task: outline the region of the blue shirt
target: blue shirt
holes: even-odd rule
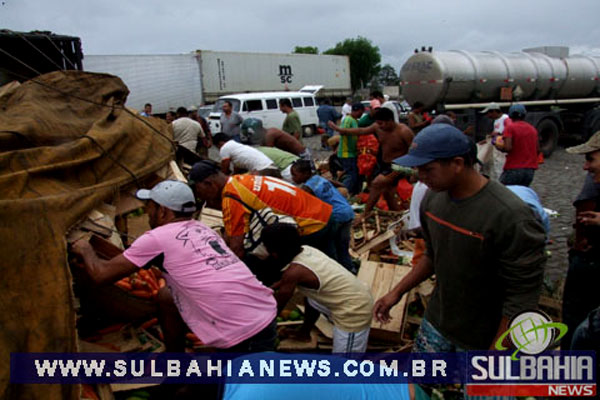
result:
[[[540,201],[538,196],[535,191],[528,187],[516,185],[509,185],[505,187],[507,187],[527,204],[528,204],[533,211],[536,217],[543,225],[546,234],[547,239],[550,232],[550,225],[549,218]]]
[[[328,121],[335,122],[342,117],[333,106],[326,104],[322,104],[324,105],[319,106],[317,110],[318,119],[321,127],[326,130],[327,133],[332,133],[332,129],[327,126]]]
[[[311,189],[316,197],[332,206],[333,208],[331,216],[334,222],[342,223],[350,221],[354,218],[354,213],[347,201],[337,189],[326,179],[318,175],[314,175],[310,179],[306,181],[305,185]]]

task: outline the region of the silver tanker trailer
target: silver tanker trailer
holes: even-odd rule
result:
[[[527,121],[536,126],[540,135],[541,148],[548,157],[556,147],[559,137],[568,137],[578,140],[585,140],[600,128],[600,57],[577,55],[570,56],[568,47],[539,47],[512,53],[503,53],[491,51],[471,52],[458,50],[441,52],[423,49],[410,57],[401,68],[400,77],[403,96],[411,105],[420,101],[427,108],[437,112],[454,111],[457,115],[457,125],[462,128],[473,124],[476,134],[479,139],[492,130],[492,122],[478,112],[490,102],[496,102],[505,110],[514,102],[523,103],[528,110]]]

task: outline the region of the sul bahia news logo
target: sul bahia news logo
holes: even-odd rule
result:
[[[527,311],[517,315],[512,319],[508,329],[498,340],[494,347],[504,353],[476,352],[468,352],[467,393],[472,396],[561,396],[578,397],[596,396],[596,365],[594,352],[545,351],[560,340],[567,333],[567,326],[561,323],[554,322],[545,314],[539,311]],[[515,349],[510,355],[504,352],[507,348],[502,344],[506,337],[509,337]]]

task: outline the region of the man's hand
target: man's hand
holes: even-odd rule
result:
[[[90,252],[94,252],[93,248],[89,242],[89,241],[84,238],[78,240],[71,245],[71,252],[82,257],[83,257]]]
[[[414,228],[412,229],[402,229],[398,232],[397,233],[397,240],[402,241],[406,241],[411,239],[414,238],[420,237],[420,228]]]
[[[374,306],[374,318],[379,322],[384,323],[388,323],[391,319],[389,312],[392,307],[400,300],[403,294],[398,294],[393,290],[383,297],[376,302]]]
[[[328,124],[329,128],[334,129],[332,130],[338,131],[339,129],[339,127],[332,121],[328,121]]]
[[[585,211],[583,212],[582,212],[577,215],[577,219],[581,224],[586,225],[600,225],[600,212],[589,211]]]

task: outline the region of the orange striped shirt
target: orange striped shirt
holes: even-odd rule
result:
[[[249,219],[251,212],[238,201],[227,196],[232,196],[240,199],[254,209],[259,210],[268,206],[276,213],[291,216],[297,223],[301,235],[308,235],[323,229],[328,222],[332,212],[332,206],[287,182],[273,177],[252,175],[245,175],[234,175],[229,179],[222,192],[222,207],[225,229],[227,236],[239,236],[248,231]]]

